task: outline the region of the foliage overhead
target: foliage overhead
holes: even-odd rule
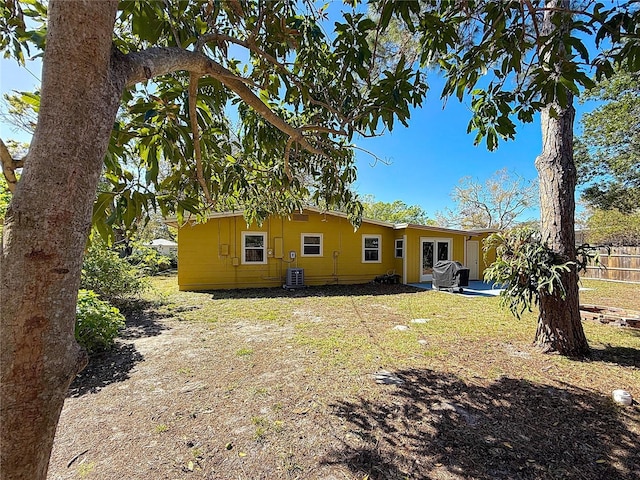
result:
[[[510,174],[506,168],[496,172],[483,183],[479,182],[468,176],[462,178],[452,192],[451,196],[455,204],[455,209],[447,209],[436,214],[438,224],[444,226],[454,226],[466,229],[473,229],[488,228],[502,230],[514,227],[520,216],[528,209],[538,204],[538,190],[536,181],[528,181],[516,175]]]
[[[617,72],[615,76],[601,81],[584,95],[584,99],[605,102],[581,118],[582,134],[577,141],[575,158],[580,182],[586,185],[581,197],[590,205],[600,209],[616,209],[626,213],[637,211],[640,204],[640,73]]]
[[[549,105],[568,106],[568,92],[579,95],[582,89],[593,87],[592,71],[598,79],[612,75],[616,66],[631,72],[640,71],[640,6],[636,0],[623,1],[608,5],[598,2],[572,2],[569,9],[549,0],[479,0],[469,1],[413,0],[398,2],[380,0],[376,2],[383,29],[395,18],[399,19],[410,32],[414,32],[420,39],[422,65],[437,66],[445,75],[446,83],[442,92],[442,98],[457,97],[460,101],[469,96],[472,116],[467,130],[476,132],[475,144],[485,141],[489,150],[495,150],[500,139],[514,139],[516,131],[516,121],[532,122],[536,112]],[[556,27],[547,32],[542,29],[542,17],[547,8],[553,8],[552,23]]]
[[[287,213],[300,208],[308,198],[329,208],[344,208],[357,224],[361,206],[349,188],[356,176],[352,143],[356,135],[372,136],[393,128],[399,122],[406,126],[412,108],[420,105],[426,92],[425,77],[401,56],[381,66],[370,40],[381,26],[354,8],[346,8],[329,33],[326,6],[317,7],[311,2],[259,2],[239,1],[217,2],[145,2],[121,0],[113,34],[114,47],[122,58],[138,59],[164,55],[187,60],[206,67],[205,71],[178,71],[131,83],[125,93],[104,163],[104,180],[95,202],[93,222],[103,236],[112,236],[113,224],[126,230],[158,207],[164,215],[205,217],[208,211],[242,207],[249,220],[262,220],[271,212]],[[40,54],[44,47],[47,15],[46,3],[35,0],[12,0],[0,6],[1,51],[23,63],[27,57]]]

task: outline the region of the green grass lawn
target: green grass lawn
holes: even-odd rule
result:
[[[397,480],[550,479],[600,480],[637,478],[640,471],[640,336],[638,330],[584,321],[584,328],[593,352],[589,359],[579,360],[541,353],[532,347],[536,326],[536,312],[526,312],[519,321],[499,306],[499,298],[462,296],[395,285],[332,286],[291,291],[279,289],[179,293],[175,276],[152,277],[153,289],[127,313],[127,326],[113,351],[94,357],[72,386],[62,414],[51,463],[51,478],[188,478]],[[638,285],[584,281],[583,303],[634,308]],[[632,407],[619,407],[611,401],[611,391],[620,388],[630,391],[637,401]],[[82,459],[68,467],[80,451]],[[377,383],[382,378],[396,383]]]
[[[407,293],[407,289],[381,286],[344,286],[313,288],[291,292],[278,289],[263,289],[198,293],[178,291],[175,277],[155,277],[149,298],[162,298],[168,311],[190,307],[178,315],[184,320],[216,324],[249,320],[290,326],[295,329],[295,344],[318,352],[325,368],[346,368],[355,373],[367,372],[377,368],[398,369],[419,367],[428,359],[431,367],[466,378],[497,378],[506,375],[534,381],[549,380],[548,371],[554,371],[553,378],[569,379],[582,387],[595,389],[605,394],[613,389],[640,385],[640,375],[637,362],[640,351],[640,331],[590,322],[582,323],[594,355],[592,360],[578,361],[555,355],[541,355],[531,348],[535,333],[537,312],[525,312],[521,319],[516,319],[506,310],[500,307],[498,297],[466,297],[443,292],[421,291]],[[582,283],[581,303],[585,303],[638,309],[638,285],[585,279]],[[410,326],[408,331],[393,331],[395,325]],[[415,319],[427,319],[423,324],[411,323]],[[636,368],[628,368],[634,361]]]

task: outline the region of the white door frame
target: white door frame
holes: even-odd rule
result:
[[[475,240],[474,241],[468,240],[466,241],[465,256],[465,267],[469,268],[469,280],[479,280],[479,263],[480,259],[479,254],[479,241]],[[471,260],[469,257],[469,251],[475,251],[475,264],[472,264]]]
[[[420,237],[420,241],[419,246],[420,253],[419,276],[420,282],[432,281],[432,274],[423,274],[424,257],[423,259],[424,251],[423,244],[426,242],[430,242],[434,243],[433,254],[434,258],[432,259],[434,265],[438,261],[437,256],[437,243],[448,243],[448,256],[447,260],[451,260],[452,255],[453,243],[453,238],[437,237]]]

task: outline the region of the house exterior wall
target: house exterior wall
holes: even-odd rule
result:
[[[402,271],[402,260],[394,257],[394,241],[397,233],[393,228],[364,222],[357,232],[345,217],[305,211],[305,221],[298,221],[273,216],[260,226],[254,225],[247,226],[243,216],[213,218],[202,224],[187,224],[179,229],[178,251],[179,259],[178,283],[181,290],[201,290],[282,286],[285,281],[287,268],[304,268],[304,284],[309,285],[360,283],[369,282],[379,275],[395,270],[400,275]],[[266,233],[266,262],[259,264],[243,264],[242,232]],[[379,263],[363,263],[363,235],[379,235],[381,242],[381,256]],[[322,234],[322,255],[317,257],[302,255],[302,234]],[[289,255],[292,250],[297,258],[291,259]]]
[[[408,228],[401,231],[406,235],[407,277],[404,283],[419,283],[421,270],[421,238],[446,238],[452,240],[452,245],[451,260],[457,261],[464,264],[464,235],[447,232],[441,232],[418,229]]]
[[[404,235],[405,241],[406,271],[406,278],[404,278],[404,283],[420,283],[421,266],[421,238],[451,239],[452,246],[451,259],[465,265],[465,260],[466,240],[473,240],[478,241],[479,248],[478,275],[478,279],[482,280],[485,269],[495,260],[495,252],[490,252],[487,258],[487,262],[484,261],[482,248],[483,240],[491,233],[485,233],[473,235],[460,233],[455,231],[447,232],[425,229],[412,228],[410,227],[396,232],[396,239]],[[396,268],[398,273],[402,272],[402,264]]]
[[[188,224],[179,228],[178,255],[179,259],[178,282],[181,290],[225,289],[282,286],[286,280],[287,268],[304,268],[304,284],[312,285],[366,283],[385,273],[395,273],[406,283],[420,283],[421,263],[421,238],[449,238],[452,246],[451,259],[465,264],[466,240],[479,240],[478,272],[480,280],[486,267],[483,259],[482,242],[488,233],[470,235],[473,232],[443,231],[413,226],[397,229],[390,225],[366,222],[356,231],[345,217],[305,210],[304,215],[293,215],[291,219],[272,216],[261,226],[247,224],[242,216],[224,216],[210,219],[204,224]],[[243,257],[243,235],[254,235],[265,234],[264,262],[248,264]],[[380,240],[380,262],[363,262],[363,236],[377,236]],[[304,256],[302,238],[303,234],[322,235],[321,256]],[[403,239],[403,257],[396,257],[396,239]],[[295,252],[295,259],[290,258],[290,252]],[[489,263],[495,259],[490,256]]]
[[[479,254],[479,279],[484,279],[484,272],[492,263],[496,261],[496,253],[495,249],[489,250],[486,254],[486,261],[485,258],[485,254],[483,248],[483,243],[485,239],[491,235],[491,233],[483,233],[483,234],[473,238],[473,240],[479,240],[480,249]]]

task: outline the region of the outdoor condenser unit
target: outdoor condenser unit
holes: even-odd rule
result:
[[[304,269],[300,268],[288,268],[287,271],[285,288],[300,288],[304,287]]]

